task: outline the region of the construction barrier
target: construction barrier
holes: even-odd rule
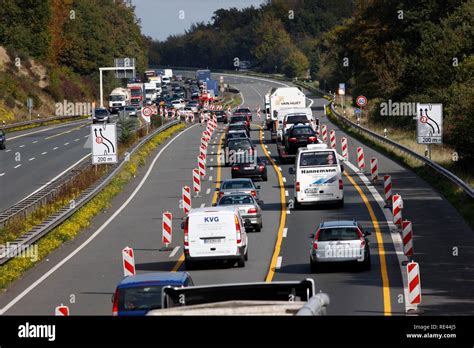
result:
[[[412,222],[407,220],[406,220],[402,222],[402,232],[403,248],[405,256],[413,256],[413,239]]]
[[[421,284],[419,271],[419,267],[418,263],[414,262],[407,263],[408,285],[408,303],[411,305],[417,305],[421,304]]]
[[[134,253],[133,249],[127,246],[122,251],[123,266],[124,274],[125,277],[130,276],[132,276],[136,274],[135,266]]]
[[[162,223],[162,243],[167,247],[169,246],[168,245],[172,243],[172,213],[170,212],[165,212],[164,214],[163,212]]]

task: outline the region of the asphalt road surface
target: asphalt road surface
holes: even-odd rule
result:
[[[341,209],[325,206],[295,210],[288,206],[293,196],[293,177],[289,173],[290,164],[280,164],[277,158],[277,151],[268,131],[260,131],[260,121],[254,113],[251,137],[257,147],[258,155],[268,161],[268,182],[260,182],[260,196],[264,201],[263,231],[249,233],[249,259],[244,268],[212,266],[190,272],[196,285],[240,282],[315,279],[316,289],[330,294],[331,302],[328,313],[334,315],[404,315],[406,308],[405,299],[406,271],[399,261],[400,254],[399,233],[390,232],[390,225],[387,221],[387,211],[377,199],[383,188],[380,184],[372,185],[350,164],[346,163],[344,180],[345,206]],[[14,315],[23,314],[43,315],[54,314],[54,307],[62,303],[70,306],[71,315],[111,315],[111,297],[118,282],[122,279],[121,250],[126,246],[134,247],[137,272],[184,270],[180,223],[183,215],[179,205],[183,185],[192,185],[192,170],[196,165],[202,127],[195,124],[160,146],[130,185],[113,200],[111,208],[93,220],[91,226],[74,241],[67,243],[0,295],[0,314]],[[449,203],[424,181],[408,170],[364,145],[366,159],[377,156],[380,174],[391,174],[394,191],[402,194],[405,206],[404,217],[413,220],[415,260],[420,263],[423,308],[427,314],[453,315],[460,314],[474,314],[474,244],[472,231]],[[372,259],[372,270],[360,271],[345,266],[328,267],[321,273],[311,274],[309,268],[310,235],[322,220],[356,219],[373,234],[369,237]],[[213,201],[216,185],[224,178],[230,178],[230,169],[218,164],[219,141],[223,133],[219,130],[214,133],[208,153],[207,170],[200,197],[191,199],[193,207],[210,206]],[[242,93],[244,105],[254,111],[259,104],[262,111],[264,94],[272,87],[282,83],[251,78],[225,76],[225,82],[237,87]],[[161,251],[161,215],[167,210],[173,213],[173,239],[170,251]],[[321,111],[314,111],[322,123],[335,130],[340,151],[340,138],[344,133],[328,121]],[[354,163],[356,147],[362,145],[356,140],[348,136],[350,162]],[[321,106],[327,101],[308,95],[308,105]]]

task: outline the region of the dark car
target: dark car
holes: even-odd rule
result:
[[[235,114],[230,118],[229,123],[229,124],[238,123],[242,122],[246,124],[247,127],[250,131],[250,120],[247,116],[243,115],[238,115],[236,116]]]
[[[244,130],[234,130],[227,132],[225,139],[224,146],[225,149],[228,145],[228,141],[231,139],[240,138],[248,138],[247,132]]]
[[[300,147],[305,147],[309,144],[314,144],[318,143],[317,139],[317,135],[311,126],[304,124],[297,124],[288,129],[284,137],[285,150],[289,154],[295,154]]]
[[[226,151],[225,158],[225,162],[226,166],[231,165],[237,162],[248,160],[246,161],[254,160],[256,153],[254,147],[251,140],[247,138],[238,138],[229,140]]]
[[[247,134],[248,137],[250,137],[250,132],[246,124],[242,122],[239,123],[229,124],[227,130],[229,132],[235,130],[244,130]]]
[[[4,150],[6,147],[6,136],[4,130],[0,129],[0,149]]]
[[[154,272],[125,277],[118,285],[112,299],[113,304],[112,313],[115,316],[144,316],[149,310],[156,309],[160,309],[162,304],[162,288],[166,286],[173,286],[184,287],[193,286],[193,282],[191,276],[186,272]]]
[[[96,108],[94,111],[93,122],[94,124],[98,122],[105,122],[110,123],[110,116],[111,116],[109,112],[106,108]]]
[[[217,122],[227,123],[228,122],[228,118],[227,113],[226,111],[221,110],[219,111],[215,111],[216,116],[217,120]]]
[[[256,157],[255,156],[255,160],[250,160],[245,158],[242,160],[237,160],[232,166],[231,170],[231,174],[232,178],[259,178],[263,181],[268,181],[267,173],[266,162]]]

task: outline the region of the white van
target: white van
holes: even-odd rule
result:
[[[295,208],[303,203],[337,202],[339,208],[344,206],[344,199],[342,173],[344,169],[337,156],[336,150],[328,148],[326,144],[312,144],[299,149],[296,156],[295,167],[290,168],[290,174],[295,174],[294,187]]]
[[[219,207],[215,207],[191,209],[182,226],[184,230],[184,238],[185,268],[191,270],[196,261],[213,260],[224,260],[236,262],[238,267],[245,267],[245,262],[248,258],[248,240],[246,229],[252,228],[249,220],[243,221],[240,215],[238,208],[234,206],[223,206]]]

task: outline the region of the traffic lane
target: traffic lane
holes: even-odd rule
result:
[[[6,314],[18,314],[51,315],[58,303],[69,304],[72,315],[111,315],[111,297],[117,284],[123,277],[121,250],[126,246],[134,247],[137,273],[156,271],[170,271],[176,261],[169,257],[170,252],[161,252],[161,214],[167,210],[173,213],[174,233],[172,247],[182,244],[182,233],[179,222],[183,214],[179,206],[182,186],[192,184],[192,169],[196,167],[196,161],[202,128],[195,126],[176,138],[162,154],[151,171],[149,176],[137,193],[125,208],[102,231],[97,237],[11,308]],[[132,193],[131,187],[137,184],[139,177],[112,201],[112,205],[104,214],[113,214]],[[80,235],[94,233],[104,222],[103,214],[99,215],[93,219],[89,228]],[[16,292],[0,295],[0,304],[5,304],[29,285],[22,282],[23,287],[15,286]],[[69,251],[68,246],[78,247],[80,239],[68,243],[47,258],[55,260],[56,253],[64,257],[63,248]],[[75,296],[75,304],[69,301],[71,293]]]
[[[91,131],[87,125],[70,133],[55,137],[43,142],[29,145],[7,154],[5,161],[2,162],[0,181],[0,210],[6,209],[29,195],[50,181],[62,172],[74,165],[79,159],[83,158],[90,152],[90,148],[84,148],[87,138]]]
[[[337,209],[329,206],[313,207],[305,207],[301,210],[290,209],[290,215],[287,215],[287,236],[284,240],[281,253],[282,267],[278,271],[275,280],[301,279],[302,274],[318,280],[318,285],[333,298],[339,299],[340,306],[331,307],[331,314],[361,314],[361,308],[370,308],[369,312],[375,314],[384,314],[381,270],[378,250],[375,233],[369,213],[357,191],[347,179],[343,176],[345,199],[345,205],[343,209]],[[340,220],[343,219],[356,219],[373,234],[369,237],[373,265],[371,272],[344,273],[345,269],[342,265],[328,267],[327,271],[336,270],[336,274],[326,273],[311,276],[309,266],[310,234],[315,232],[319,223],[328,220]],[[401,313],[401,307],[395,303],[398,299],[394,294],[403,294],[403,286],[396,256],[389,235],[385,236],[388,231],[382,212],[376,209],[369,192],[363,192],[370,201],[381,228],[389,281],[391,291],[390,295],[391,305],[393,312]],[[289,168],[294,164],[282,164],[283,175],[286,179],[286,188],[289,193],[289,199],[294,200],[294,176],[289,174]],[[351,304],[347,303],[347,292],[358,294],[367,300]],[[275,145],[271,143],[270,147],[277,153]],[[355,182],[359,181],[357,177],[351,174]],[[341,283],[348,284],[341,290]],[[358,182],[359,187],[363,188],[363,184]],[[377,299],[376,303],[372,299]]]
[[[261,232],[248,231],[249,245],[249,258],[244,268],[230,267],[222,263],[209,263],[205,264],[199,269],[190,272],[194,281],[195,285],[199,285],[232,283],[264,281],[274,249],[280,218],[280,193],[278,187],[278,180],[275,172],[269,164],[267,167],[268,181],[256,181],[254,182],[262,188],[259,191],[260,199],[264,200],[263,211],[263,228]],[[221,166],[221,176],[223,180],[231,178],[231,168]],[[259,143],[259,131],[254,126],[251,132],[251,138],[254,143]],[[257,149],[258,156],[263,159],[265,156],[262,148],[258,144]]]
[[[459,315],[474,314],[474,286],[466,286],[466,279],[474,279],[474,268],[466,265],[474,265],[474,246],[473,231],[454,207],[440,194],[425,181],[411,171],[353,138],[334,126],[330,120],[325,118],[323,122],[330,128],[336,129],[336,136],[338,140],[338,148],[340,148],[340,138],[345,135],[348,139],[349,156],[352,162],[356,162],[356,150],[359,146],[364,148],[366,172],[370,169],[370,158],[377,158],[378,162],[380,181],[375,186],[383,198],[383,174],[391,175],[392,185],[392,192],[402,194],[404,208],[402,212],[403,218],[412,221],[413,232],[414,258],[420,265],[420,274],[423,280],[422,285],[423,300],[422,305],[425,312],[434,315],[443,315],[450,314]]]

